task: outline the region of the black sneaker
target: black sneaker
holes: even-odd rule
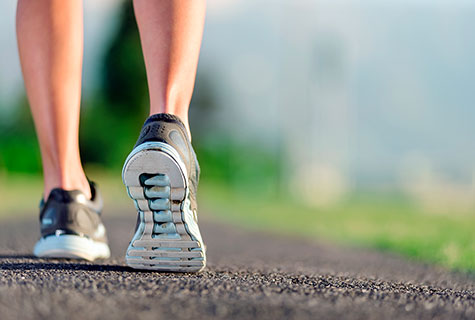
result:
[[[138,219],[135,233],[126,252],[126,263],[133,268],[144,269],[183,272],[195,272],[204,268],[206,263],[204,244],[197,223],[197,212],[196,195],[200,169],[184,125],[177,116],[166,114],[156,114],[151,116],[146,120],[137,143],[125,162],[122,173],[122,178],[130,197],[134,200],[138,213]]]
[[[89,201],[84,193],[78,190],[68,191],[57,188],[52,190],[46,202],[42,199],[40,203],[40,214],[41,238],[36,244],[34,248],[34,255],[38,257],[83,259],[92,261],[98,258],[108,258],[110,254],[105,228],[101,221],[100,214],[102,207],[102,199],[94,183],[90,183],[92,197]]]

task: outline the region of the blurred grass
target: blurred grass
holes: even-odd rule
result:
[[[316,240],[335,241],[341,244],[375,248],[380,250],[396,252],[418,260],[431,262],[454,269],[471,272],[475,272],[475,215],[463,213],[431,214],[424,211],[404,197],[396,194],[363,193],[350,195],[346,200],[332,206],[318,209],[306,206],[289,198],[281,197],[264,197],[258,194],[240,191],[223,184],[205,182],[200,185],[201,199],[208,211],[221,220],[250,229],[271,231],[284,235],[298,235]]]

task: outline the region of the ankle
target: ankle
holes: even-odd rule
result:
[[[84,193],[87,198],[90,199],[92,195],[89,183],[84,173],[73,176],[63,175],[49,175],[45,174],[44,185],[44,198],[46,201],[51,191],[56,188],[60,188],[67,191],[78,190]]]

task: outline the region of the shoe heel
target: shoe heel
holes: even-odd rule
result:
[[[182,213],[187,191],[186,180],[181,167],[172,155],[156,146],[150,146],[132,153],[126,161],[123,171],[123,180],[129,195],[134,201],[136,207],[139,212],[139,225],[134,236],[129,245],[126,255],[126,262],[130,267],[141,269],[181,272],[197,272],[205,267],[205,256],[202,242],[195,237],[191,237]]]

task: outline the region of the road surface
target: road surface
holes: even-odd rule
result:
[[[443,269],[409,261],[398,256],[360,249],[338,247],[330,244],[318,244],[307,241],[242,230],[214,222],[209,217],[200,222],[208,250],[209,264],[206,270],[198,274],[177,274],[133,271],[124,265],[123,255],[135,225],[135,215],[115,215],[111,217],[106,214],[106,223],[112,248],[112,259],[91,264],[69,260],[42,260],[31,257],[31,249],[39,234],[36,217],[29,220],[2,222],[0,229],[0,319],[239,319],[475,319],[475,277],[469,275],[450,273]]]

